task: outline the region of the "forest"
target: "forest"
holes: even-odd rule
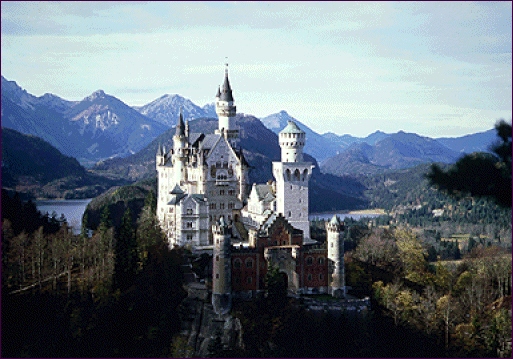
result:
[[[108,207],[103,211],[99,227],[91,236],[85,228],[80,235],[73,235],[65,221],[41,215],[32,202],[22,202],[18,195],[10,196],[2,192],[2,357],[151,357],[170,356],[173,337],[180,331],[179,306],[185,296],[180,268],[184,257],[180,250],[170,250],[154,216],[155,198],[149,195],[134,224],[129,208],[125,212],[119,226],[112,226]]]

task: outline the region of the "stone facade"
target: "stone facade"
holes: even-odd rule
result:
[[[216,97],[216,111],[219,116],[219,127],[215,134],[189,133],[188,123],[184,123],[182,114],[180,113],[173,141],[173,148],[168,150],[160,146],[156,155],[156,166],[158,182],[157,205],[157,214],[162,228],[167,234],[170,246],[183,246],[198,247],[212,244],[212,225],[223,216],[228,222],[239,216],[246,198],[246,182],[248,166],[241,149],[236,147],[239,133],[234,120],[236,109],[226,69],[223,86],[219,88]]]

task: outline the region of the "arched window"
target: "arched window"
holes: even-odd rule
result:
[[[309,266],[313,265],[313,257],[309,256],[306,258],[306,264]]]
[[[324,257],[319,257],[318,260],[318,264],[320,265],[324,265]]]
[[[240,268],[242,263],[242,261],[238,258],[237,257],[234,261],[234,268]]]
[[[296,169],[294,172],[294,178],[296,181],[300,181],[300,173],[299,169]]]
[[[251,258],[247,258],[249,259],[246,259],[245,264],[246,264],[246,268],[253,268],[253,260]]]
[[[291,173],[290,169],[287,169],[285,173],[286,173],[286,180],[290,180],[291,178]]]

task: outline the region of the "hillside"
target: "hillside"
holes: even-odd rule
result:
[[[38,137],[23,134],[14,130],[2,128],[2,187],[12,191],[16,191],[34,197],[59,198],[87,198],[96,196],[115,184],[120,183],[91,174],[74,158],[64,155],[54,147],[47,142]]]
[[[438,162],[447,163],[454,163],[461,154],[441,145],[438,141],[412,133],[406,133],[401,131],[397,133],[388,135],[380,140],[377,140],[373,146],[367,143],[355,143],[343,152],[324,161],[321,167],[322,172],[337,175],[364,174],[373,174],[389,170],[408,168],[424,163]]]
[[[241,126],[241,145],[246,159],[251,167],[249,171],[249,184],[266,182],[273,179],[272,168],[272,162],[280,159],[280,148],[278,142],[278,136],[263,125],[260,120],[252,116],[238,114],[235,121]],[[317,161],[306,153],[304,158],[315,165],[310,186],[310,212],[317,212],[348,209],[365,208],[366,202],[363,194],[364,186],[350,178],[343,178],[321,173]],[[170,129],[156,139],[140,152],[126,158],[108,160],[94,167],[93,171],[98,174],[113,176],[120,178],[128,178],[132,181],[156,177],[155,162],[155,157],[159,144],[170,148],[175,130]],[[189,124],[191,133],[198,132],[213,133],[217,126],[217,119],[212,118],[191,120]]]
[[[77,102],[67,101],[51,94],[46,94],[40,97],[36,97],[28,93],[13,81],[8,81],[2,75],[2,106],[1,119],[3,127],[13,129],[23,133],[37,136],[47,141],[67,156],[75,157],[81,164],[89,166],[102,159],[119,156],[126,156],[140,150],[166,129],[165,126],[144,116],[118,99],[99,90]]]

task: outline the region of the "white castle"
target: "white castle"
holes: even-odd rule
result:
[[[173,148],[168,150],[160,146],[156,156],[156,168],[158,173],[157,214],[162,228],[167,234],[170,246],[182,246],[199,247],[213,245],[212,227],[222,218],[228,223],[243,224],[247,231],[254,234],[266,222],[280,214],[294,227],[303,231],[305,241],[310,239],[310,233],[308,215],[308,186],[313,167],[311,163],[303,161],[303,148],[305,144],[305,133],[292,121],[280,132],[281,162],[273,162],[274,183],[268,184],[253,184],[248,197],[247,192],[247,175],[249,166],[239,145],[239,129],[235,122],[236,108],[228,76],[228,69],[226,64],[223,86],[218,87],[215,104],[218,117],[218,128],[214,134],[190,133],[188,123],[184,123],[183,116],[180,112],[173,141]],[[237,225],[232,225],[231,236],[240,238]]]

